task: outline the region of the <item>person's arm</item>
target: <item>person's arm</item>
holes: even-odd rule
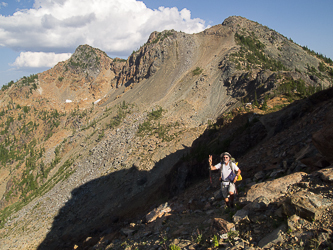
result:
[[[209,160],[208,158],[209,165],[211,170],[216,170],[217,168],[216,167],[212,165],[212,155],[209,155]]]
[[[236,176],[233,182],[236,183],[237,180],[241,172],[241,171],[239,168],[236,174]]]

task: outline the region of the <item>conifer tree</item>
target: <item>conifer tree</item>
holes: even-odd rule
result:
[[[259,107],[259,105],[257,99],[257,94],[255,90],[254,104],[255,106]]]

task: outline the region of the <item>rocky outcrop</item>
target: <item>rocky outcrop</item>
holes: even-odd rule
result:
[[[87,45],[80,45],[68,61],[58,63],[55,67],[38,75],[38,79],[39,87],[32,97],[38,100],[43,98],[53,102],[53,108],[60,110],[72,110],[77,107],[84,108],[91,107],[92,103],[104,97],[112,88],[109,81],[114,78],[114,74],[110,69],[110,64],[113,60],[107,56],[105,52]]]
[[[315,80],[310,78],[308,74],[296,72],[273,72],[270,70],[253,70],[249,72],[231,72],[229,77],[225,81],[225,85],[227,88],[228,94],[235,98],[242,98],[244,102],[247,102],[255,99],[255,93],[259,99],[263,100],[264,95],[272,94],[277,88],[281,83],[285,82],[285,78],[289,81],[301,81],[305,83],[305,86],[329,86],[327,82],[323,82],[319,83]],[[223,67],[222,70],[225,71],[229,71]]]
[[[164,62],[166,57],[168,57],[168,50],[172,50],[174,45],[175,38],[177,37],[177,33],[174,31],[165,31],[161,32],[153,32],[150,36],[146,44],[137,51],[133,52],[121,69],[117,61],[111,63],[111,70],[115,71],[116,77],[116,88],[124,85],[127,87],[135,84],[143,80],[148,78],[153,75]]]

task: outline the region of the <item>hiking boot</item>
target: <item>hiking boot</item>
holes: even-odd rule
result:
[[[221,208],[228,209],[226,208],[230,208],[230,206],[229,202],[224,202],[221,204]]]

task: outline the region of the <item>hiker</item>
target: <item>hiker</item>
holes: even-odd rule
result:
[[[233,207],[234,205],[234,195],[236,191],[236,189],[235,182],[236,182],[239,175],[240,175],[241,171],[235,163],[231,161],[231,155],[227,152],[225,152],[220,155],[220,163],[214,166],[212,164],[212,155],[209,155],[209,160],[208,158],[209,165],[211,170],[214,170],[221,169],[221,175],[220,179],[221,183],[221,188],[222,192],[225,202],[228,207]]]

